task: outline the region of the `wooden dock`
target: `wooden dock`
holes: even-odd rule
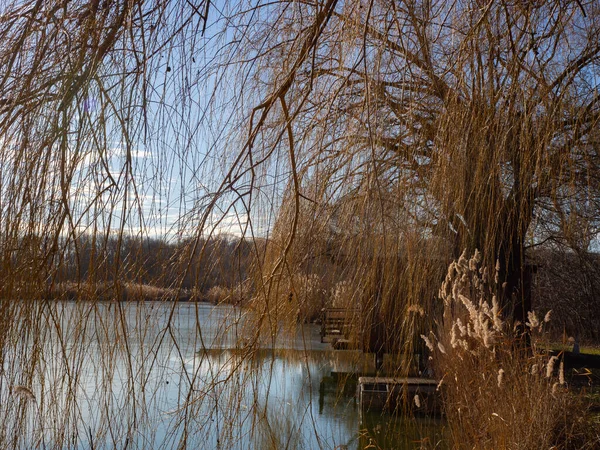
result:
[[[355,348],[358,344],[358,328],[359,310],[354,308],[323,308],[321,332],[321,343],[332,343],[334,348],[347,349]]]
[[[373,377],[358,377],[357,394],[361,411],[385,411],[392,412],[407,408],[418,413],[430,415],[438,415],[441,410],[441,400],[438,390],[438,381],[432,379],[422,378]],[[417,395],[418,400],[414,401]]]
[[[557,357],[563,361],[565,369],[580,369],[584,368],[591,369],[600,369],[600,355],[577,353],[566,351],[550,351],[549,354]]]

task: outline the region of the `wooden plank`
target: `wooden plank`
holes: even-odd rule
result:
[[[359,384],[376,383],[396,384],[419,385],[433,385],[437,387],[439,381],[433,379],[425,378],[414,378],[410,377],[406,378],[398,377],[359,377]]]
[[[363,410],[380,411],[384,410],[393,411],[407,407],[412,411],[419,414],[436,415],[441,414],[441,398],[437,389],[438,381],[426,378],[378,377],[358,377],[357,393],[361,415]],[[413,405],[414,395],[420,395],[420,406]]]

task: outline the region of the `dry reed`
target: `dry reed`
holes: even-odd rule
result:
[[[487,277],[485,267],[481,265],[481,256],[476,252],[470,259],[465,253],[449,267],[448,273],[440,291],[440,297],[444,304],[444,316],[435,338],[439,348],[432,347],[433,362],[439,377],[453,448],[510,449],[570,448],[581,439],[574,430],[583,428],[587,415],[586,403],[566,387],[563,362],[558,363],[558,357],[546,354],[545,345],[539,346],[546,324],[530,311],[525,336],[519,326],[506,318],[494,295],[494,282]],[[587,448],[591,448],[599,442],[598,434],[589,429]]]

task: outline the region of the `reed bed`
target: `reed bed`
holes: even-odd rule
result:
[[[440,380],[439,388],[442,393],[453,448],[509,449],[560,448],[594,448],[600,445],[600,436],[593,425],[593,416],[589,415],[585,392],[574,391],[568,386],[564,366],[559,357],[548,355],[543,335],[551,319],[551,310],[541,319],[532,310],[525,325],[506,320],[507,313],[500,307],[494,292],[498,274],[482,266],[480,253],[476,252],[470,259],[465,253],[458,261],[451,264],[440,292],[444,307],[443,319],[437,332],[422,336],[431,353],[432,363]]]

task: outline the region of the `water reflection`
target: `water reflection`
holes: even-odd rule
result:
[[[331,351],[319,341],[319,329],[311,325],[299,331],[295,339],[278,340],[274,349],[270,338],[259,348],[245,344],[250,340],[247,312],[233,307],[201,304],[135,303],[65,303],[40,304],[40,313],[44,314],[43,357],[27,383],[26,364],[37,345],[30,341],[27,348],[6,353],[0,395],[0,412],[6,417],[4,429],[19,425],[23,432],[13,447],[28,448],[37,445],[48,448],[137,448],[141,449],[204,448],[250,449],[255,448],[378,448],[419,448],[423,436],[429,436],[431,444],[438,438],[440,425],[430,421],[411,425],[377,414],[360,415],[355,395],[356,379],[353,373],[364,370],[365,361],[358,352]],[[11,393],[10,385],[30,384],[37,400],[26,404]],[[23,422],[17,412],[27,410],[27,420]]]

